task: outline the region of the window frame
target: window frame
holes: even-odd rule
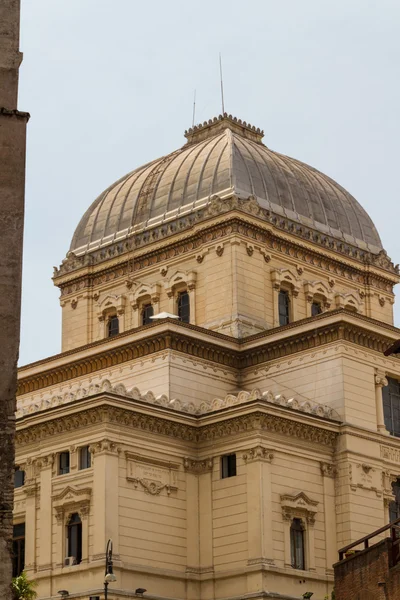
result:
[[[396,379],[388,377],[388,385],[382,388],[382,396],[384,419],[384,423],[386,428],[393,437],[400,437],[400,382]]]
[[[25,547],[26,531],[25,522],[23,523],[17,523],[13,525],[12,552],[12,567],[13,577],[16,577],[20,575],[24,569],[25,565]],[[20,527],[23,526],[23,532],[18,535],[16,533],[16,528]]]
[[[237,462],[236,453],[229,453],[231,454],[222,455],[221,458],[220,465],[221,479],[226,479],[237,475]]]
[[[145,325],[149,324],[153,322],[151,318],[154,314],[154,308],[152,303],[150,302],[145,302],[141,307],[141,325]],[[151,315],[147,316],[146,311],[146,310],[151,309]]]
[[[291,320],[292,320],[291,315],[291,294],[289,290],[285,288],[280,288],[278,294],[278,314],[279,326],[284,326],[290,324]],[[286,300],[285,313],[281,311],[282,306],[281,299],[283,296]],[[282,322],[284,318],[286,322]]]
[[[80,517],[78,512],[76,512],[71,514],[68,521],[67,528],[67,557],[74,557],[76,560],[76,564],[80,564],[82,561],[82,521]],[[73,520],[76,515],[78,520]]]
[[[300,570],[306,570],[305,541],[305,528],[304,523],[302,519],[298,517],[293,517],[291,521],[290,528],[290,547],[291,565],[293,569]],[[300,561],[298,555],[300,550]],[[295,522],[297,526],[299,527],[294,527]]]
[[[65,475],[70,473],[71,469],[71,461],[70,452],[68,451],[63,451],[59,453],[58,458],[58,475]],[[62,457],[65,457],[68,456],[68,465],[62,466]]]
[[[322,302],[321,302],[318,300],[314,299],[311,304],[311,316],[313,317],[318,316],[318,315],[323,313],[323,309]],[[316,311],[314,315],[314,307],[317,307],[317,313]]]
[[[119,319],[118,315],[113,313],[108,316],[107,323],[107,336],[108,338],[113,337],[119,334],[120,332],[119,323]],[[116,328],[115,326],[113,330],[112,322],[116,323]]]
[[[18,467],[16,467],[14,473],[14,489],[17,489],[23,487],[25,484],[25,471],[21,469]],[[18,482],[18,485],[17,482],[17,478],[18,480],[17,472],[18,474],[20,473],[22,478],[22,482]]]
[[[178,291],[177,296],[176,302],[177,308],[177,314],[180,321],[186,323],[190,324],[190,296],[188,291],[189,290],[186,289]],[[181,302],[183,297],[187,297],[187,304],[183,305]],[[183,314],[181,313],[187,309],[187,314]]]
[[[92,464],[92,459],[89,445],[87,445],[79,448],[79,470],[85,470],[91,468]],[[86,466],[83,466],[84,464],[83,456],[82,456],[85,451],[86,453],[86,457],[85,455],[86,462]]]

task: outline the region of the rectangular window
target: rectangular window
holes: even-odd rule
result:
[[[80,449],[80,461],[79,466],[80,470],[86,469],[91,467],[91,454],[89,448],[89,446],[85,446]]]
[[[392,378],[388,378],[388,385],[382,389],[383,398],[384,420],[386,429],[394,436],[400,437],[400,382]]]
[[[185,291],[178,294],[178,315],[181,321],[186,323],[190,323],[190,301],[188,292]]]
[[[153,306],[151,304],[147,304],[143,306],[142,313],[142,324],[144,325],[152,323],[153,321],[151,318],[154,314]]]
[[[20,524],[14,525],[13,530],[13,577],[16,577],[20,575],[24,569],[25,563],[25,522]]]
[[[301,519],[295,518],[292,521],[290,530],[291,552],[291,559],[292,567],[295,569],[305,570],[304,541],[304,528]]]
[[[15,469],[14,478],[14,489],[19,488],[23,486],[25,482],[25,472],[18,467]]]
[[[285,290],[281,290],[278,297],[279,311],[279,325],[281,326],[289,324],[290,320],[290,305],[289,292]]]
[[[69,452],[61,452],[59,455],[59,474],[68,474],[70,471],[70,456]]]
[[[316,316],[322,313],[322,306],[320,302],[313,302],[311,306],[311,312],[312,316]]]
[[[116,314],[109,317],[108,326],[108,337],[111,337],[119,334],[119,320]]]
[[[236,467],[236,454],[226,455],[221,457],[221,479],[226,478],[234,476],[237,474]]]

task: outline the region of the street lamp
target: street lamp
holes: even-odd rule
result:
[[[106,550],[105,566],[104,589],[104,596],[105,600],[108,600],[108,587],[109,583],[115,582],[117,579],[113,572],[112,549],[113,548],[111,539],[109,539],[107,543]]]

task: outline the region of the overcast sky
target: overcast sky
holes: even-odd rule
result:
[[[226,111],[265,130],[264,142],[271,148],[310,164],[337,180],[357,198],[376,223],[384,246],[396,264],[400,260],[399,193],[400,94],[400,4],[399,0],[168,0],[22,0],[21,49],[25,56],[20,72],[20,109],[31,113],[28,131],[22,330],[20,365],[60,352],[61,320],[58,293],[51,280],[53,264],[58,266],[67,252],[73,232],[85,210],[98,194],[125,173],[184,144],[183,131],[192,125],[193,90],[197,90],[196,123],[220,114],[218,52],[223,54]],[[396,311],[396,324],[400,326],[400,301]]]

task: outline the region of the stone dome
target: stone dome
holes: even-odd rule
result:
[[[214,195],[225,198],[234,194],[240,198],[254,196],[261,207],[277,214],[373,253],[378,253],[382,248],[380,237],[371,219],[354,197],[332,179],[304,163],[271,150],[262,143],[263,132],[248,124],[225,114],[185,132],[187,142],[182,148],[134,170],[114,183],[95,200],[83,216],[73,236],[70,248],[77,256],[124,238],[133,233],[171,221],[180,216],[187,215],[206,206]]]

